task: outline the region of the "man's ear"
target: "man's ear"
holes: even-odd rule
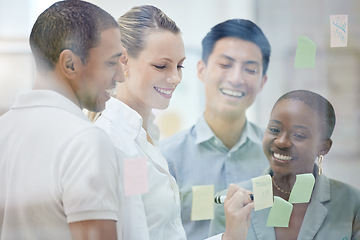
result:
[[[123,69],[125,75],[128,75],[128,70],[129,66],[128,68],[129,62],[129,56],[127,51],[124,47],[123,49],[123,52],[120,58],[120,64],[122,65],[122,69]]]
[[[206,64],[203,60],[199,60],[197,64],[197,75],[200,80],[200,81],[204,82],[205,81],[204,76],[204,72],[206,68]]]
[[[128,55],[127,51],[123,46],[123,52],[121,56],[120,57],[120,61],[125,67],[127,64],[129,55],[128,57]]]
[[[259,90],[258,88],[258,93],[262,91],[263,88],[267,81],[267,77],[268,78],[266,74],[264,75],[263,75],[261,80]]]
[[[76,73],[76,61],[77,61],[79,57],[74,54],[71,50],[67,49],[66,49],[62,51],[59,57],[58,64],[63,74],[70,78]]]
[[[332,144],[332,140],[330,139],[326,140],[325,139],[322,143],[322,144],[320,152],[321,155],[325,155],[330,151]]]

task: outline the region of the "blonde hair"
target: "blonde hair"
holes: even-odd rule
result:
[[[120,28],[121,33],[122,43],[125,48],[130,56],[136,58],[139,54],[145,47],[145,43],[144,39],[146,35],[155,30],[156,31],[166,30],[176,34],[180,32],[180,29],[172,19],[167,16],[164,12],[157,8],[153,6],[149,5],[143,5],[134,7],[127,12],[118,19],[118,24]]]

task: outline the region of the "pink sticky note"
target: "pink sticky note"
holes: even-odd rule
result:
[[[147,159],[144,157],[140,157],[138,158],[130,158],[124,159],[124,188],[125,196],[127,196],[144,193],[148,192],[148,172]]]

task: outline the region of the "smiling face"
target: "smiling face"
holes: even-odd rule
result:
[[[109,91],[115,88],[116,82],[121,82],[124,80],[123,73],[119,59],[123,52],[123,48],[121,42],[120,32],[118,28],[113,28],[104,31],[101,35],[100,43],[97,47],[89,49],[89,57],[87,62],[84,65],[79,58],[75,66],[78,85],[76,91],[76,95],[81,106],[89,110],[97,112],[103,110],[105,107],[105,102],[110,99]]]
[[[262,54],[260,48],[250,41],[245,41],[241,39],[233,37],[226,37],[217,41],[210,56],[206,65],[202,60],[198,64],[198,77],[205,84],[206,98],[206,112],[210,112],[219,115],[244,115],[246,110],[255,100],[256,96],[262,89],[266,81],[267,77],[262,75],[263,68],[262,63]]]
[[[136,58],[127,55],[127,59],[125,64],[128,77],[124,83],[120,84],[117,94],[121,100],[140,113],[151,110],[152,108],[159,109],[164,109],[168,107],[171,98],[176,86],[180,83],[182,76],[182,65],[185,59],[185,53],[184,44],[180,33],[175,34],[166,30],[154,31],[148,34],[145,38],[145,47]]]
[[[269,123],[264,135],[263,142],[263,149],[265,154],[269,161],[271,168],[275,174],[282,175],[294,175],[313,172],[314,163],[317,156],[321,154],[325,155],[329,150],[331,145],[330,140],[323,140],[320,129],[323,129],[322,122],[316,111],[306,104],[297,100],[285,99],[279,101],[272,110]]]

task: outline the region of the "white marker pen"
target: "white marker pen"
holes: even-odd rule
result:
[[[219,204],[223,204],[226,198],[226,196],[215,196],[214,201],[215,203]],[[254,198],[253,194],[250,194],[249,196],[252,201],[254,200]]]

